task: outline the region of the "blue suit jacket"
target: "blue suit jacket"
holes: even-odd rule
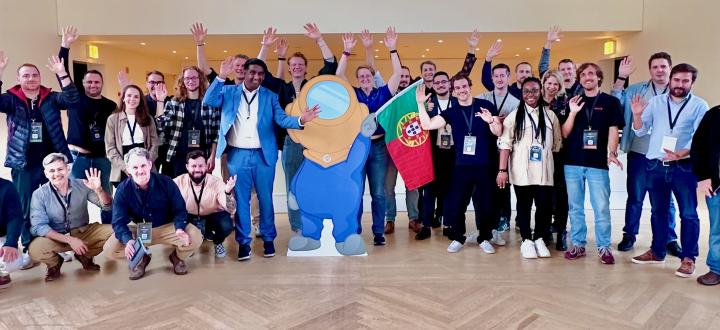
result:
[[[273,122],[277,123],[280,127],[288,129],[301,129],[298,117],[292,117],[287,115],[284,110],[280,107],[277,94],[264,87],[259,87],[257,100],[258,104],[258,119],[257,128],[264,160],[268,166],[274,166],[278,158],[278,151]],[[242,95],[243,85],[227,85],[215,78],[204,96],[203,103],[211,107],[221,108],[221,116],[216,156],[220,158],[227,146],[226,136],[236,119],[238,110]]]

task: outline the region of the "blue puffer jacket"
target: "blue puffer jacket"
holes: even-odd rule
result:
[[[30,111],[27,99],[19,85],[15,85],[0,96],[0,112],[7,114],[8,138],[5,166],[14,169],[23,169],[26,165],[26,155],[29,145],[30,121]],[[62,89],[63,93],[53,92],[48,88],[41,85],[39,97],[39,108],[46,124],[50,139],[55,149],[67,156],[69,160],[73,159],[69,151],[66,138],[61,123],[60,111],[80,101],[79,95],[75,85],[71,83]],[[0,80],[0,90],[3,84]]]

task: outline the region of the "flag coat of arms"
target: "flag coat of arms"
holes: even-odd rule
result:
[[[409,86],[396,95],[377,111],[377,122],[386,130],[385,139],[388,151],[392,159],[404,181],[407,188],[411,190],[418,188],[434,180],[434,175],[430,134],[421,128],[415,95],[415,88],[424,81],[418,80],[417,82]]]

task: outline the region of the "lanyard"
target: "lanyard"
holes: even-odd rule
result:
[[[469,116],[469,120],[466,115],[460,111],[462,116],[466,123],[468,128],[468,136],[472,136],[472,125],[474,117],[472,103],[470,106]]]
[[[655,96],[659,95],[656,90],[654,83],[655,82],[650,81],[654,95]],[[668,90],[669,86],[669,82],[668,84],[665,88],[661,94],[665,94]]]
[[[247,94],[246,96],[244,89],[242,92],[242,96],[243,96],[247,105],[247,109],[248,113],[246,119],[249,119],[251,114],[251,105],[257,96],[258,93],[257,92],[253,95],[251,99],[249,101],[247,96]]]
[[[50,187],[59,204],[60,204],[63,210],[64,220],[64,222],[66,233],[70,233],[70,224],[68,220],[68,214],[70,195],[71,191],[69,191],[66,197],[62,198],[60,195],[50,183]]]
[[[670,103],[671,103],[670,95],[668,95],[667,109],[670,131],[672,132],[678,120],[680,114],[683,110],[690,100],[692,96],[690,95],[684,102],[679,109],[674,119],[672,118],[671,111]]]
[[[141,206],[141,214],[140,214],[143,223],[146,223],[145,214],[146,207],[148,199],[150,194],[149,193],[145,191],[142,192],[143,197],[139,191],[141,191],[140,187],[133,183],[134,185],[135,190],[134,192]],[[151,176],[149,183],[148,181],[148,191],[150,190],[150,185],[152,180]],[[151,221],[152,223],[152,219],[150,219]]]
[[[585,111],[588,122],[588,129],[592,131],[592,124],[591,122],[594,111],[595,106],[602,92],[598,92],[598,93],[595,97],[592,104],[589,108],[585,107]]]
[[[509,93],[510,95],[509,91],[506,91],[506,93],[500,105],[500,107],[497,106],[495,92],[493,89],[492,93],[493,99],[493,103],[499,113],[502,113],[502,109],[508,96]]]
[[[534,138],[537,142],[540,135],[540,133],[538,125],[535,121],[531,115],[530,111],[527,108],[527,104],[525,107],[525,111],[532,125],[533,132]],[[542,113],[542,109],[538,108],[538,117],[543,114]]]
[[[196,125],[201,121],[201,113],[202,105],[199,99],[198,102],[194,102],[191,104],[195,104],[199,105],[196,107],[192,107],[191,111],[193,115],[192,128],[194,130],[196,129]]]
[[[200,217],[200,204],[204,190],[206,183],[206,178],[204,178],[202,183],[199,195],[198,197],[198,193],[197,195],[191,178],[191,185],[190,187],[194,197],[194,199],[196,203],[198,212],[197,215],[199,219]]]
[[[134,135],[136,130],[137,122],[137,117],[136,117],[131,128],[129,123],[129,119],[126,123],[129,131],[132,145],[135,145],[134,139]],[[126,115],[127,117],[127,113],[125,113]]]

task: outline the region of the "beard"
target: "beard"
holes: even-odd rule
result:
[[[672,88],[670,92],[672,96],[680,98],[682,98],[686,97],[689,93],[690,92],[689,89],[685,89],[680,87],[674,87],[676,88]]]
[[[206,176],[206,173],[203,173],[197,177],[195,173],[193,173],[189,175],[191,179],[195,184],[199,184],[203,182]]]

